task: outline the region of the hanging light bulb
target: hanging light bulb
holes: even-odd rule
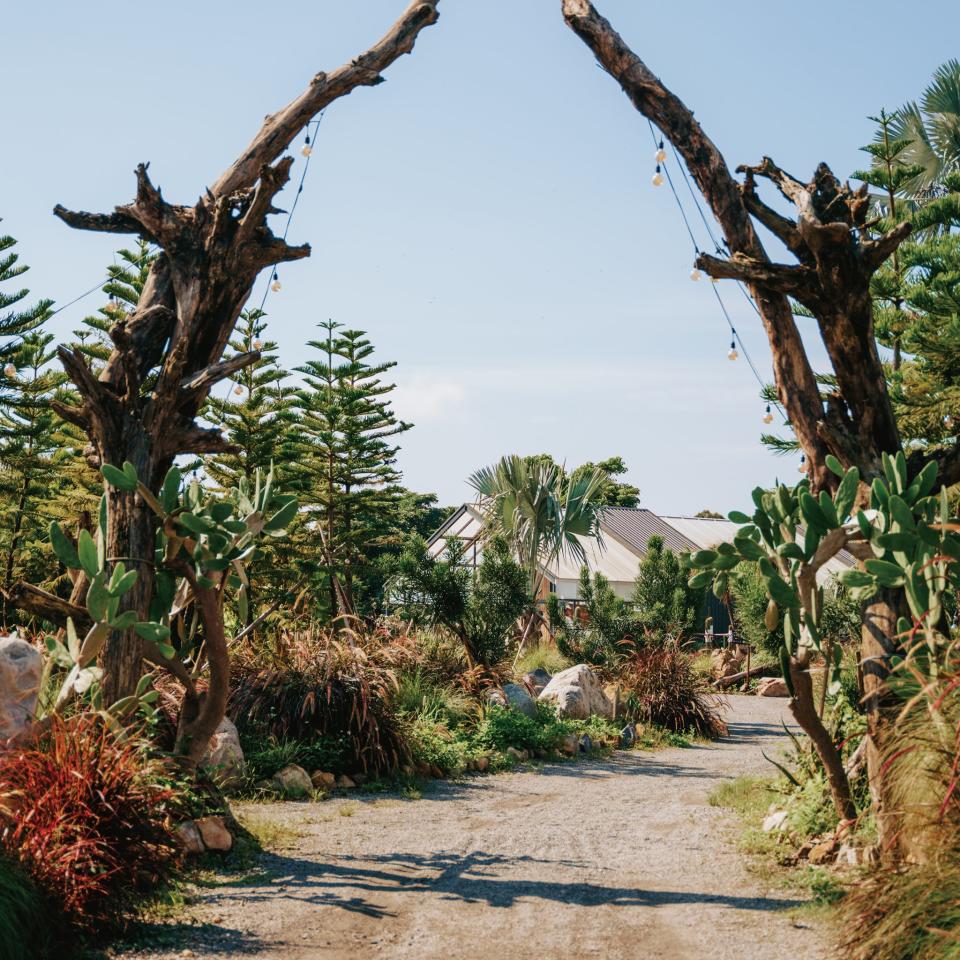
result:
[[[235,388],[234,390],[234,394],[239,396],[243,394],[243,388],[242,386],[238,384]]]
[[[701,272],[695,266],[691,271],[689,276],[691,281],[695,282],[701,280],[702,276]]]
[[[11,362],[4,365],[4,374],[9,378],[14,378],[17,373],[17,369],[15,365]]]
[[[660,167],[659,162],[656,167],[655,173],[651,181],[654,187],[658,187],[662,185],[664,181],[664,179],[660,171]]]
[[[807,471],[806,461],[805,454],[801,454],[800,462],[798,468],[798,472],[802,473],[806,473]]]
[[[739,354],[736,348],[736,344],[735,340],[731,340],[730,350],[727,355],[730,361],[737,361]]]
[[[666,158],[666,154],[664,148],[664,143],[662,139],[661,139],[658,145],[655,155],[655,160],[657,164],[661,164],[665,162]]]
[[[305,138],[305,142],[303,148],[302,146],[301,152],[304,157],[309,157],[312,153],[312,148],[309,134],[307,134]]]
[[[252,343],[252,348],[257,351],[261,350],[263,346],[262,341],[258,340],[254,340]]]
[[[772,413],[770,404],[767,404],[765,413],[763,417],[763,421],[766,425],[772,423],[774,418]]]
[[[277,272],[274,272],[273,277],[273,281],[270,288],[273,292],[280,292],[282,288],[282,284],[279,280]]]

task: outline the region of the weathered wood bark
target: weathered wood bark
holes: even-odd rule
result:
[[[137,198],[107,214],[75,212],[58,205],[53,212],[71,227],[102,232],[137,234],[160,248],[135,312],[112,328],[113,351],[101,374],[94,377],[80,352],[60,348],[61,361],[83,400],[79,407],[57,406],[60,416],[88,432],[93,464],[132,462],[145,486],[154,490],[177,455],[187,453],[204,454],[228,449],[220,431],[198,427],[195,419],[213,385],[260,357],[255,351],[225,363],[220,360],[238,316],[261,270],[309,256],[309,245],[292,246],[272,233],[266,218],[277,211],[272,201],[288,180],[293,158],[280,156],[316,113],[358,87],[383,83],[382,71],[413,46],[421,30],[438,20],[437,0],[413,1],[382,39],[367,51],[330,73],[316,73],[304,93],[266,120],[249,145],[193,206],[169,203],[149,178],[146,163],[136,168]],[[110,488],[107,554],[111,563],[121,559],[141,573],[136,587],[124,599],[146,620],[152,592],[155,518],[137,495]],[[141,674],[142,644],[133,632],[110,637],[103,659],[106,698],[111,700],[131,693]]]
[[[756,303],[770,344],[778,398],[806,457],[812,490],[833,489],[837,482],[824,462],[830,452],[845,466],[858,466],[862,479],[860,502],[867,502],[870,481],[881,473],[881,455],[900,451],[901,444],[875,340],[869,283],[873,274],[909,234],[909,224],[899,224],[877,239],[865,238],[869,201],[866,184],[856,191],[840,183],[823,163],[808,184],[793,178],[767,157],[758,165],[738,167],[744,182],[736,181],[722,155],[683,102],[664,85],[587,0],[562,0],[563,17],[643,115],[656,124],[677,150],[722,230],[728,256],[698,255],[695,265],[714,279],[734,279],[745,283]],[[836,376],[836,388],[823,397],[804,349],[790,305],[793,297],[812,312]],[[872,678],[885,677],[896,646],[895,621],[880,609],[889,601],[879,598],[877,612],[865,621],[862,655]],[[871,784],[879,790],[878,744],[883,730],[882,681],[872,679],[868,707],[872,746],[869,752]],[[757,178],[768,181],[797,208],[796,220],[783,216],[759,198]],[[796,259],[790,264],[772,263],[758,236],[754,220],[772,232]],[[940,465],[939,483],[950,484],[960,481],[960,445],[936,455]],[[907,460],[912,474],[917,472],[930,455],[918,450]]]

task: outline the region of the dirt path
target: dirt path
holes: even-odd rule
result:
[[[338,813],[344,802],[250,806],[246,815],[281,823],[301,833],[289,851],[265,857],[266,877],[251,883],[210,889],[203,894],[199,927],[181,929],[176,950],[122,955],[153,957],[245,957],[283,960],[388,958],[392,960],[456,960],[486,956],[514,960],[543,957],[744,960],[809,960],[819,957],[817,932],[807,920],[796,924],[785,910],[798,902],[758,888],[730,841],[727,815],[706,802],[710,791],[724,779],[770,771],[760,751],[777,752],[785,739],[780,723],[785,701],[754,698],[731,698],[730,737],[719,744],[656,753],[620,752],[604,763],[548,764],[544,768],[437,785],[419,801],[350,800],[351,816]]]

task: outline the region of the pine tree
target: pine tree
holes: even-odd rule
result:
[[[276,343],[266,339],[264,312],[255,309],[243,311],[225,357],[256,350],[261,352],[261,358],[253,364],[240,370],[228,384],[228,393],[225,397],[210,396],[204,415],[206,420],[223,431],[236,450],[207,458],[204,467],[207,476],[222,489],[232,489],[243,478],[252,486],[258,470],[264,475],[273,467],[275,487],[287,493],[297,492],[298,473],[293,467],[296,457],[293,429],[296,418],[294,390],[284,384],[290,375],[279,366]],[[301,524],[295,523],[279,541],[268,538],[258,541],[256,552],[245,564],[250,583],[238,618],[248,624],[256,618],[260,606],[270,604],[289,590],[295,581],[290,572],[295,566],[295,557],[302,544]]]
[[[51,366],[53,336],[35,329],[25,335],[12,359],[17,368],[16,393],[0,411],[0,465],[0,547],[2,559],[2,585],[5,592],[18,580],[40,583],[50,581],[56,564],[46,545],[48,523],[56,515],[52,508],[52,492],[58,475],[59,447],[56,435],[57,419],[50,407],[50,399],[66,377]],[[4,609],[3,621],[7,622],[13,612]]]
[[[112,348],[109,332],[114,324],[136,308],[151,266],[157,255],[151,248],[149,243],[141,238],[133,250],[121,249],[115,254],[120,262],[115,262],[107,267],[108,280],[102,288],[109,301],[94,314],[83,319],[81,329],[75,330],[76,344],[91,361],[95,368],[106,361]]]
[[[16,361],[15,357],[22,339],[26,334],[40,327],[45,320],[52,305],[52,300],[42,300],[31,307],[18,306],[30,294],[26,287],[6,292],[0,287],[0,369],[0,404],[15,393]],[[23,275],[30,268],[19,263],[19,255],[13,251],[16,241],[12,236],[0,236],[0,284],[5,284]]]
[[[380,379],[395,363],[372,364],[368,362],[375,349],[361,330],[341,330],[341,325],[331,320],[320,325],[326,338],[308,343],[322,355],[299,368],[307,384],[299,393],[303,449],[300,459],[309,504],[313,505],[317,523],[322,531],[323,572],[335,575],[344,592],[346,603],[353,609],[366,592],[363,578],[371,571],[373,555],[388,543],[399,542],[402,536],[396,520],[403,491],[399,488],[400,474],[395,465],[397,449],[391,440],[412,426],[395,418],[388,397],[395,386]],[[342,613],[332,577],[328,583],[330,616]]]

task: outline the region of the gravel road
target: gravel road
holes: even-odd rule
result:
[[[240,809],[243,815],[282,824],[282,849],[263,857],[264,876],[202,891],[197,924],[172,927],[176,947],[116,954],[123,958],[244,957],[283,960],[504,958],[641,958],[652,960],[816,960],[821,938],[813,922],[792,918],[788,909],[800,902],[759,887],[733,845],[730,815],[708,804],[708,795],[722,780],[771,771],[760,751],[775,754],[783,745],[784,700],[730,697],[730,736],[719,743],[651,753],[619,752],[606,761],[551,765],[496,776],[437,783],[420,800],[357,798],[314,804],[253,805]]]

